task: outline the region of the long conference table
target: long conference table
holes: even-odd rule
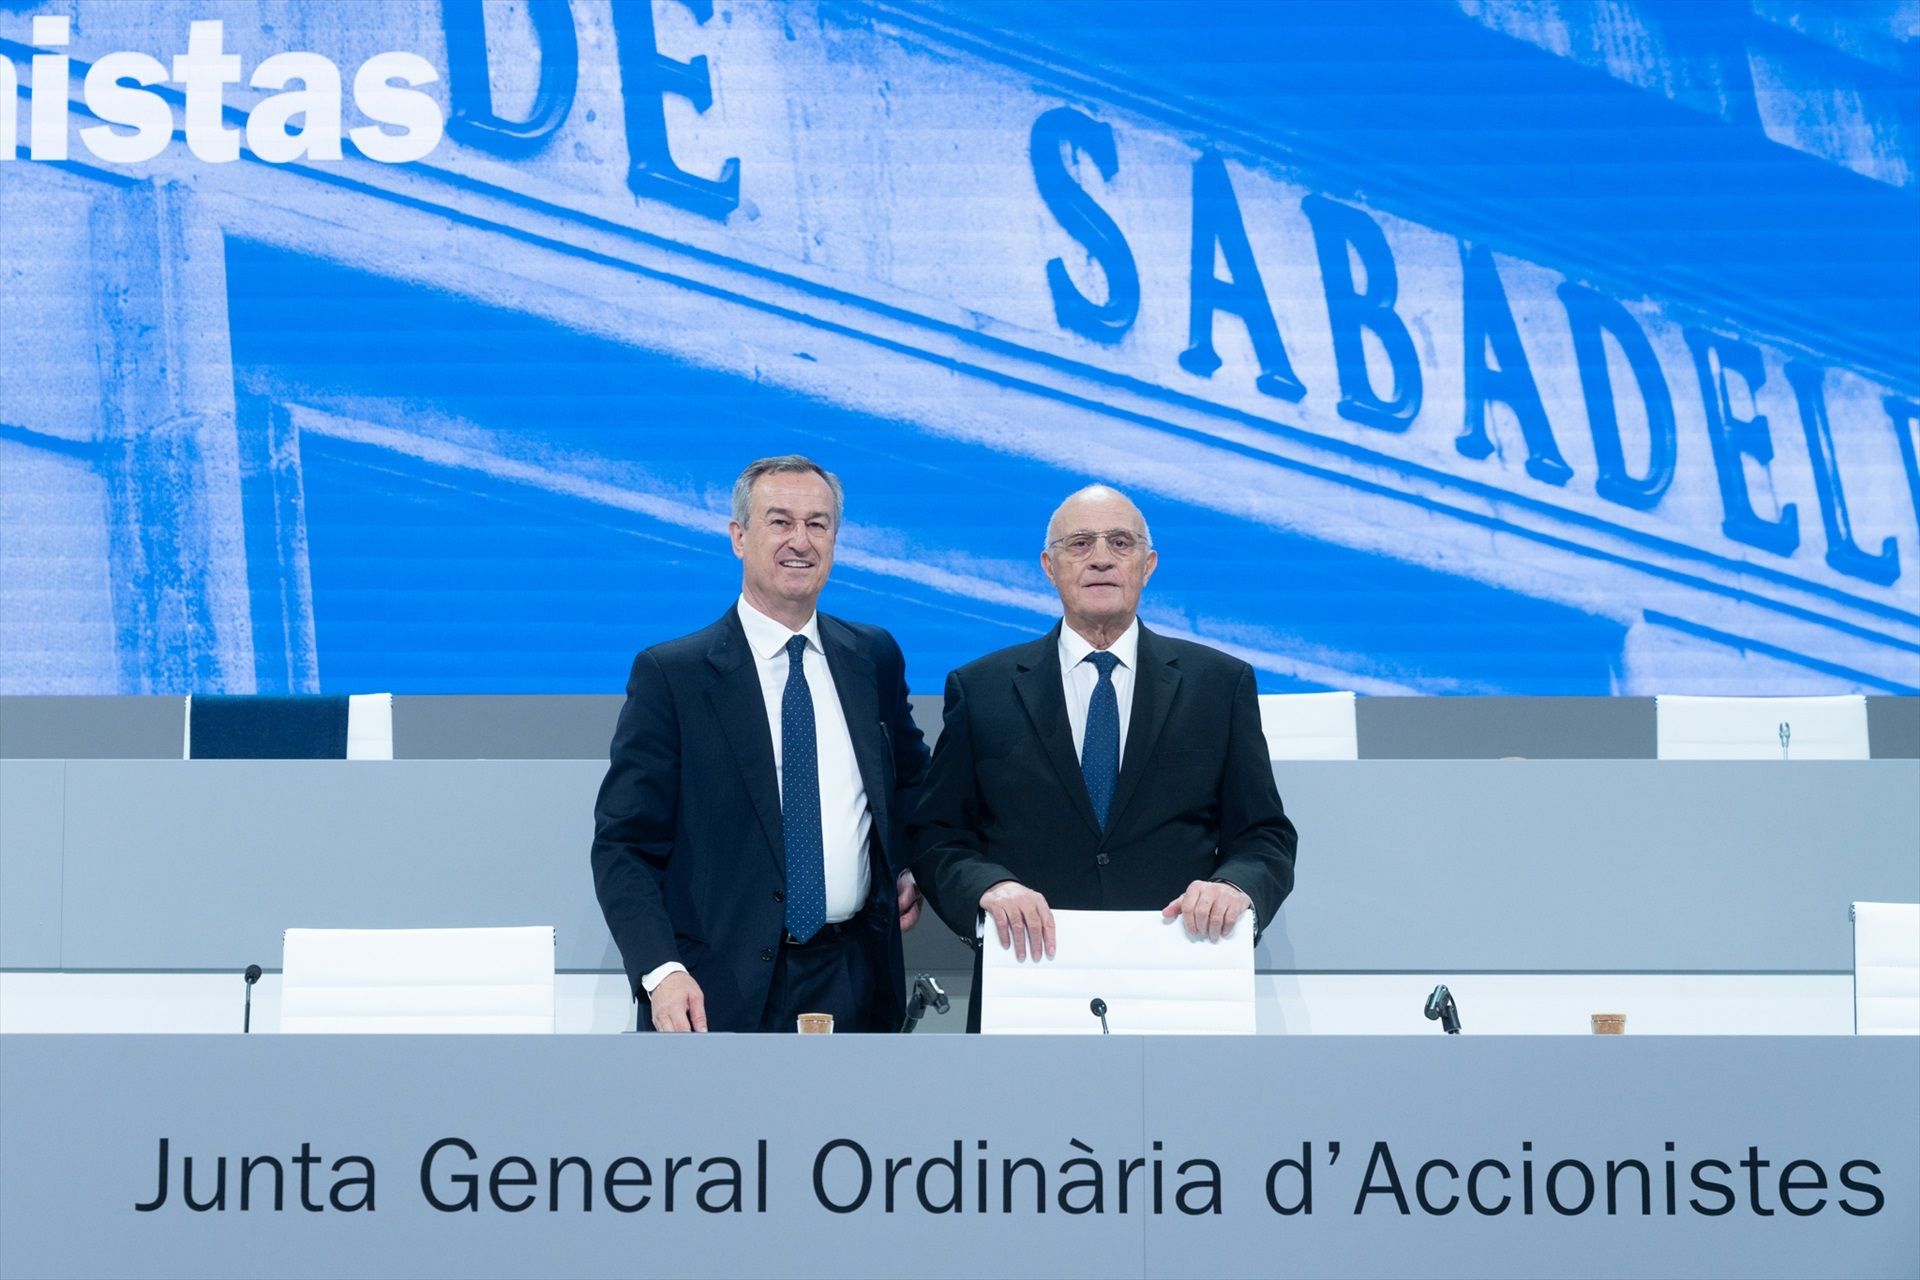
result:
[[[1842,1036],[1491,1036],[1218,1037],[491,1037],[0,1034],[0,1276],[1012,1275],[1913,1276],[1920,1273],[1920,1039]],[[1920,901],[1920,761],[1840,763],[1396,760],[1275,766],[1303,839],[1298,890],[1257,953],[1261,971],[1828,975],[1851,969],[1848,900]],[[276,958],[281,927],[554,923],[562,971],[617,968],[584,866],[595,761],[213,762],[13,759],[0,765],[0,969],[15,973],[225,972]]]
[[[15,1276],[1318,1276],[1911,1276],[1920,1271],[1920,1040],[1902,1037],[1030,1037],[385,1037],[6,1036],[0,1065],[0,1274]]]

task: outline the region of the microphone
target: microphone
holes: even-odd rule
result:
[[[1089,1006],[1090,1012],[1100,1020],[1103,1035],[1111,1034],[1106,1017],[1108,1011],[1106,1001],[1096,996],[1090,1002]]]
[[[1426,1001],[1424,1012],[1427,1019],[1441,1021],[1444,1031],[1450,1035],[1460,1035],[1461,1025],[1456,1004],[1447,986],[1441,984],[1436,986]]]
[[[245,1001],[243,1017],[243,1034],[250,1033],[251,995],[253,988],[262,975],[262,968],[257,964],[250,964],[244,972],[245,990]]]
[[[925,1015],[930,1004],[937,1013],[944,1015],[950,1011],[950,998],[930,974],[922,973],[916,978],[901,1031],[902,1035],[912,1032]]]

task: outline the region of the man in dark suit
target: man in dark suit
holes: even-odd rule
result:
[[[929,903],[958,934],[971,941],[982,911],[1018,960],[1055,954],[1053,909],[1160,910],[1194,934],[1220,938],[1251,908],[1257,927],[1270,923],[1292,886],[1297,837],[1275,787],[1258,709],[1254,674],[1247,663],[1202,645],[1158,635],[1137,622],[1138,598],[1158,564],[1143,515],[1124,494],[1098,484],[1070,496],[1052,517],[1040,564],[1063,602],[1063,623],[1042,638],[988,655],[950,674],[946,687],[944,728],[909,831],[916,873]],[[968,1030],[979,1030],[980,965],[976,960]]]
[[[806,458],[788,456],[759,460],[744,470],[734,487],[730,539],[743,567],[741,598],[711,627],[640,652],[634,663],[596,807],[592,863],[599,901],[641,1009],[640,1027],[666,1031],[792,1031],[799,1012],[831,1013],[838,1031],[891,1031],[901,1024],[905,1000],[900,934],[917,920],[921,901],[904,856],[903,824],[908,805],[927,768],[928,750],[910,715],[902,654],[887,631],[818,614],[815,606],[830,571],[844,504],[839,480]]]

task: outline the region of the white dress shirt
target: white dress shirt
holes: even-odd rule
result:
[[[1058,646],[1064,696],[1076,758],[1082,755],[1090,701],[1099,680],[1099,669],[1085,658],[1095,651],[1092,645],[1063,621]],[[1107,650],[1120,659],[1111,677],[1118,703],[1119,727],[1119,759],[1124,761],[1136,675],[1139,625],[1136,617]]]
[[[817,612],[798,633],[757,610],[742,593],[736,607],[759,678],[773,748],[776,790],[783,781],[782,703],[789,674],[788,642],[795,633],[806,637],[803,668],[813,705],[820,792],[827,923],[843,922],[857,914],[866,903],[872,882],[868,851],[872,817],[841,703],[820,640]],[[641,983],[649,995],[668,974],[687,971],[679,962],[668,962],[645,974]]]

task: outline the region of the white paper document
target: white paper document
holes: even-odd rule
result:
[[[1095,998],[1104,1001],[1111,1034],[1253,1034],[1255,1030],[1253,943],[1254,923],[1249,912],[1218,942],[1189,936],[1181,919],[1166,920],[1156,911],[1055,911],[1057,944],[1055,957],[1018,961],[1012,948],[1003,947],[990,920],[983,936],[982,1032],[1010,1034],[1101,1034],[1100,1020],[1089,1008]]]

